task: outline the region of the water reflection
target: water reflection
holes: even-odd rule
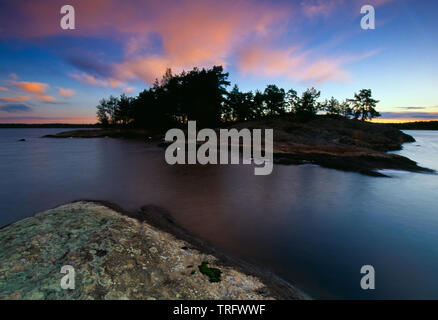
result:
[[[275,166],[272,175],[255,177],[253,167],[240,165],[170,166],[165,163],[162,149],[145,143],[110,139],[39,139],[41,135],[58,131],[51,129],[1,129],[0,134],[0,224],[5,224],[59,204],[81,198],[110,200],[129,210],[135,210],[145,204],[155,204],[168,209],[179,223],[197,235],[230,252],[267,267],[313,296],[319,298],[438,298],[438,276],[434,273],[438,268],[438,215],[436,207],[438,192],[437,176],[396,172],[392,179],[370,177],[312,166]],[[419,160],[421,165],[436,166],[438,154],[438,132],[425,133],[415,133],[418,144],[407,145],[402,153]],[[372,264],[376,270],[376,291],[364,291],[360,289],[360,267],[365,264]],[[17,143],[18,137],[28,140],[24,143]]]

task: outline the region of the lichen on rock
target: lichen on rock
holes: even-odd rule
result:
[[[222,278],[220,282],[210,282],[208,277],[187,267],[200,265],[205,261],[214,267],[217,260],[213,255],[203,253],[191,248],[188,243],[150,225],[119,213],[99,203],[80,201],[55,208],[20,221],[0,229],[0,299],[271,299],[269,295],[263,294],[265,286],[260,279],[243,273],[229,266],[220,266]],[[75,271],[75,289],[62,289],[60,283],[64,274],[59,272],[64,265],[72,265]]]

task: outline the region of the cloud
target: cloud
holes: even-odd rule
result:
[[[133,87],[125,87],[123,90],[127,93],[131,93],[136,89]]]
[[[6,92],[10,90],[8,88],[0,87],[0,91],[2,92]]]
[[[114,88],[121,87],[125,84],[124,83],[116,79],[112,78],[104,79],[91,75],[87,73],[84,72],[79,74],[76,73],[70,74],[70,78],[71,77],[84,84],[103,87],[109,87]]]
[[[29,93],[36,94],[44,94],[47,89],[49,86],[48,84],[39,82],[28,82],[23,81],[19,82],[14,82],[14,85],[18,88]]]
[[[316,56],[310,51],[303,51],[298,47],[292,47],[285,49],[272,49],[261,44],[256,46],[248,46],[240,51],[237,59],[240,72],[271,77],[286,77],[292,80],[303,82],[310,82],[318,84],[328,81],[343,82],[347,81],[351,77],[346,69],[347,65],[370,57],[381,51],[375,50],[357,55],[347,55],[334,57],[328,56],[322,57]]]
[[[63,97],[68,98],[72,97],[75,93],[75,91],[71,89],[67,89],[59,87],[58,86],[59,92],[59,96]]]
[[[72,55],[70,54],[65,58],[71,65],[80,70],[87,73],[92,74],[96,76],[105,78],[111,76],[111,67],[110,65],[99,60],[94,58],[91,58],[88,56],[94,54],[91,52],[85,56],[83,52],[76,55]]]
[[[411,110],[419,110],[426,109],[426,107],[398,107],[398,109]]]
[[[24,104],[5,104],[7,105],[0,106],[0,111],[4,111],[10,113],[16,113],[31,112],[32,110],[33,109]]]
[[[43,102],[52,102],[56,101],[56,98],[51,96],[45,95],[41,95],[43,96],[37,96],[37,99]]]
[[[92,61],[79,57],[68,57],[67,61],[83,72],[74,73],[73,77],[83,83],[99,86],[118,86],[123,82],[140,79],[151,83],[156,77],[160,77],[168,66],[177,72],[195,67],[210,66],[214,64],[228,64],[231,55],[238,44],[253,38],[262,39],[282,29],[281,24],[287,23],[293,11],[289,3],[268,3],[264,1],[244,0],[237,1],[233,0],[212,1],[200,0],[188,0],[174,1],[170,0],[154,1],[139,1],[133,5],[128,1],[106,0],[95,0],[95,1],[74,3],[76,11],[81,13],[81,27],[74,31],[76,36],[106,36],[121,42],[124,48],[125,55],[118,61],[107,66],[96,59]],[[60,34],[59,21],[53,18],[52,12],[59,11],[58,3],[62,5],[61,1],[44,1],[36,0],[31,2],[21,2],[15,5],[10,4],[0,12],[14,11],[14,19],[0,13],[0,30],[6,30],[2,26],[8,26],[7,30],[11,30],[15,37],[39,38]],[[160,48],[155,52],[144,52],[144,39],[148,39],[155,34],[160,40]],[[40,12],[35,17],[34,12]]]
[[[381,112],[382,118],[397,119],[438,119],[438,112]]]
[[[27,96],[18,96],[14,97],[0,97],[0,101],[9,102],[19,102],[28,100],[30,98]]]
[[[368,0],[365,2],[361,0],[302,0],[300,4],[301,9],[304,15],[308,18],[315,18],[320,17],[327,18],[343,11],[351,7],[356,14],[360,14],[360,10],[357,9],[360,8],[364,5],[371,5],[375,7],[381,6],[395,0]]]
[[[97,54],[67,56],[66,60],[80,71],[70,75],[83,84],[105,87],[125,87],[127,82],[139,80],[151,83],[165,72],[166,68],[171,68],[175,73],[195,67],[206,67],[216,64],[236,66],[238,70],[253,73],[259,72],[275,76],[284,76],[299,81],[345,81],[349,76],[345,68],[346,61],[341,58],[331,57],[319,50],[296,50],[299,46],[308,41],[308,36],[295,33],[296,38],[288,39],[294,43],[289,46],[280,45],[281,41],[288,33],[291,26],[295,27],[301,23],[305,24],[310,20],[336,13],[338,8],[353,8],[354,13],[361,1],[333,0],[319,0],[270,2],[261,0],[224,0],[218,1],[196,0],[184,0],[136,1],[134,6],[130,1],[112,0],[74,1],[76,12],[81,12],[81,27],[74,31],[74,36],[109,38],[120,44],[123,52],[116,62],[101,62]],[[53,14],[64,3],[60,0],[47,1],[35,0],[31,1],[3,4],[4,8],[0,8],[0,37],[40,38],[66,33],[58,27],[59,21],[53,18]],[[380,5],[390,0],[369,0],[371,4]],[[14,11],[14,19],[4,13]],[[13,30],[5,35],[1,30]],[[241,58],[237,61],[233,60],[237,54]]]
[[[322,16],[326,17],[330,15],[332,12],[342,1],[336,0],[338,1],[328,0],[305,0],[307,1],[302,1],[300,5],[305,16],[313,18],[314,17],[318,16]]]

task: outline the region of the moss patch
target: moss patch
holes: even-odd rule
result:
[[[210,282],[217,282],[221,281],[221,273],[222,273],[219,269],[215,268],[212,268],[208,267],[208,262],[203,261],[201,265],[198,266],[200,272],[205,275],[208,276]]]

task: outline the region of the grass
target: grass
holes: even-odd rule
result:
[[[200,272],[205,275],[208,276],[210,282],[217,282],[221,281],[221,274],[222,272],[218,269],[216,268],[212,268],[208,267],[208,262],[204,261],[201,265],[198,266]]]

